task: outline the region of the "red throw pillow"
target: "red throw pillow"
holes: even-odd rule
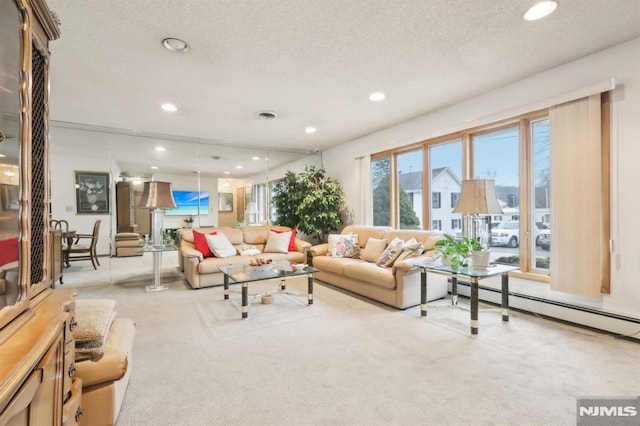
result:
[[[297,230],[296,228],[293,228],[289,245],[289,251],[296,251],[296,247],[295,242]],[[279,234],[282,233],[287,232],[289,231],[284,231],[272,229],[272,231]]]
[[[18,237],[16,237],[0,241],[0,265],[4,265],[19,260],[19,254]]]
[[[193,232],[193,236],[195,249],[201,252],[205,258],[208,257],[213,257],[213,254],[210,249],[208,245],[204,234],[194,230]],[[218,233],[215,231],[210,233],[210,235],[215,235]]]

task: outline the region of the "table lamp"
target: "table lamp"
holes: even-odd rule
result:
[[[502,214],[503,212],[498,201],[496,193],[494,180],[486,179],[471,179],[467,180],[463,180],[460,197],[456,206],[453,211],[455,213],[461,213],[463,216],[463,236],[470,239],[479,238],[481,244],[485,250],[488,250],[491,244],[491,214]]]

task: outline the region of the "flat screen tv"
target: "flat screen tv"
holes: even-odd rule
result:
[[[184,216],[189,215],[208,215],[209,207],[209,192],[187,191],[173,190],[173,195],[176,202],[177,208],[173,209],[169,209],[165,211],[165,215],[176,216],[180,215]]]

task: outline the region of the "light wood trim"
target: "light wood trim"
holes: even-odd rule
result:
[[[527,272],[519,271],[514,271],[509,273],[510,278],[511,277],[529,280],[531,281],[535,281],[547,283],[551,283],[551,276],[540,273]]]
[[[531,223],[530,216],[532,212],[531,203],[531,193],[530,186],[532,182],[531,177],[531,143],[529,121],[524,119],[519,122],[518,130],[519,136],[519,201],[519,230],[520,252],[520,266],[521,270],[526,272],[531,271],[531,251]]]
[[[601,293],[610,294],[611,278],[611,200],[611,160],[610,156],[611,148],[611,97],[610,92],[604,92],[601,97],[601,116],[602,126],[601,130],[602,150],[602,231],[603,246],[601,264],[603,276],[601,288]]]
[[[49,8],[44,0],[29,0],[30,3],[38,19],[39,25],[43,30],[49,40],[55,40],[59,38],[61,34],[57,24],[54,22],[53,17]]]
[[[42,369],[38,369],[33,371],[7,406],[5,410],[0,413],[0,424],[5,425],[17,414],[27,409],[39,388],[42,381]]]
[[[429,147],[423,145],[422,154],[422,168],[423,172],[422,181],[423,194],[428,194],[427,198],[423,195],[422,205],[423,217],[422,229],[427,230],[431,229],[431,194],[431,187],[430,183],[432,180],[431,155]]]

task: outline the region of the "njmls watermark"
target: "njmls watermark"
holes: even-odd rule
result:
[[[640,424],[640,396],[636,397],[582,397],[577,399],[577,426],[628,426],[636,426]]]

